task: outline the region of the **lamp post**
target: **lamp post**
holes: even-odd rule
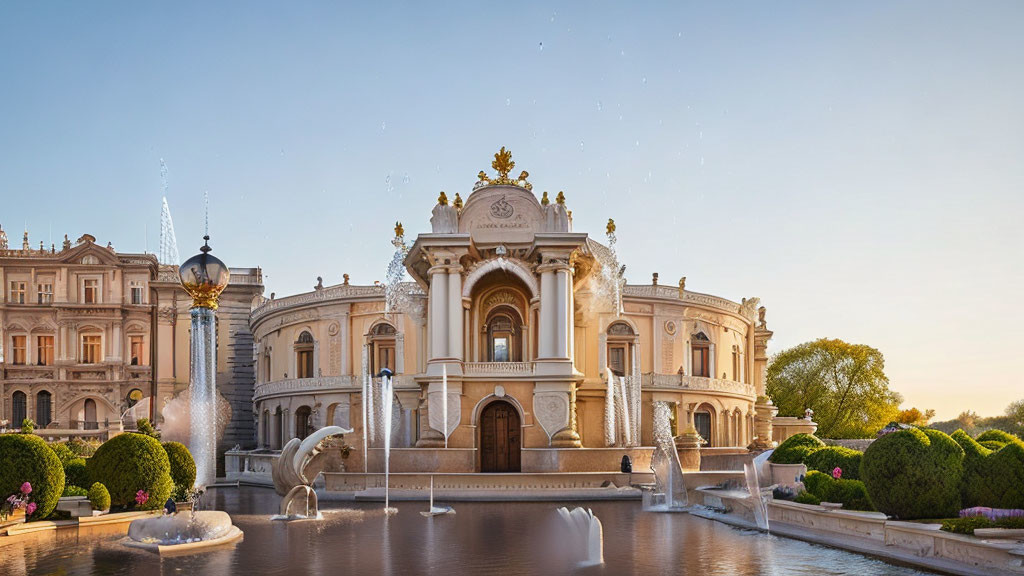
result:
[[[217,419],[216,364],[216,312],[219,296],[228,285],[230,273],[228,267],[217,258],[211,255],[207,235],[200,253],[186,260],[179,270],[179,277],[184,290],[192,297],[190,354],[191,364],[189,396],[190,402],[190,438],[189,449],[196,463],[196,486],[201,487],[212,485],[216,478],[216,441]]]

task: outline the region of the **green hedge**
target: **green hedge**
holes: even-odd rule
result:
[[[860,465],[863,453],[859,451],[839,446],[827,446],[808,455],[804,462],[810,470],[820,471],[831,476],[833,471],[837,467],[842,469],[842,479],[858,480]]]
[[[992,441],[1004,444],[1014,443],[1024,445],[1021,439],[1015,435],[998,429],[993,429],[984,432],[975,438],[979,443],[983,443],[987,441]]]
[[[965,455],[963,463],[964,470],[961,482],[961,505],[966,508],[980,506],[980,500],[981,496],[979,491],[985,480],[983,471],[985,459],[991,454],[991,450],[977,442],[960,428],[952,434],[951,438],[959,444],[964,451]]]
[[[87,469],[86,459],[77,458],[66,463],[64,467],[66,484],[68,484],[84,488],[90,485],[90,481]]]
[[[102,483],[109,491],[112,505],[118,507],[136,507],[136,491],[143,490],[149,493],[149,498],[139,509],[157,509],[163,506],[173,489],[173,482],[170,475],[170,465],[167,455],[159,441],[147,435],[135,433],[125,433],[114,437],[103,444],[87,462],[88,475],[92,480]]]
[[[872,504],[877,510],[904,520],[956,516],[961,508],[961,482],[964,472],[964,449],[948,435],[936,430],[911,428],[887,434],[874,441],[863,454],[860,472]]]
[[[973,486],[971,492],[977,499],[976,505],[997,508],[1024,509],[1024,447],[1016,443],[1009,443],[1002,448],[986,456],[982,462],[977,485]]]
[[[835,479],[831,475],[814,470],[808,472],[804,480],[806,491],[810,493],[821,502],[831,502],[842,503],[844,509],[873,511],[864,483],[858,480],[846,479]]]
[[[101,483],[97,482],[92,484],[88,491],[88,498],[94,510],[102,511],[110,508],[111,502],[111,498],[107,488]]]
[[[975,529],[985,528],[1024,529],[1024,518],[1004,518],[994,521],[988,519],[980,516],[973,516],[948,519],[942,521],[942,530],[962,534],[973,534]]]
[[[1008,443],[992,440],[985,440],[978,443],[991,451],[995,451],[1000,449]]]
[[[4,499],[8,496],[18,492],[24,482],[29,482],[33,488],[28,501],[36,503],[37,507],[35,511],[29,518],[33,520],[46,518],[54,509],[63,492],[65,483],[64,470],[57,456],[44,440],[37,436],[25,434],[0,434],[0,498]]]
[[[799,433],[788,438],[774,450],[772,454],[769,458],[769,461],[776,464],[799,464],[804,463],[805,459],[811,454],[825,447],[824,443],[813,435],[804,433]]]
[[[821,503],[821,500],[811,493],[807,491],[804,491],[798,494],[794,500],[794,502],[803,504],[818,505]]]
[[[162,445],[168,457],[170,465],[170,473],[174,486],[173,494],[176,501],[183,501],[189,490],[194,486],[197,472],[194,460],[186,446],[177,442],[164,442]]]
[[[62,443],[52,443],[48,444],[49,448],[54,452],[58,459],[64,467],[70,462],[78,458],[69,448],[65,443],[61,442]]]

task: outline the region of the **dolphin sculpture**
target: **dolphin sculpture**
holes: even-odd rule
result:
[[[273,519],[319,518],[318,500],[312,485],[323,470],[327,463],[324,450],[328,439],[354,431],[336,426],[328,426],[317,430],[301,441],[297,438],[293,438],[284,446],[279,457],[272,465],[272,477],[276,492],[283,497],[280,508],[280,514]]]

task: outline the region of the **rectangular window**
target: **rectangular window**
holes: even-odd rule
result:
[[[130,361],[131,365],[144,365],[143,358],[143,354],[144,350],[143,346],[144,340],[142,336],[130,336]]]
[[[10,281],[9,302],[17,304],[26,304],[26,283],[19,281]]]
[[[610,345],[608,349],[608,365],[615,376],[625,376],[626,372],[626,345]]]
[[[101,336],[97,335],[86,335],[82,337],[81,363],[86,364],[92,364],[99,363],[101,358]]]
[[[705,346],[694,346],[692,349],[693,362],[692,363],[692,375],[700,377],[710,377],[709,352],[709,347]]]
[[[15,365],[25,365],[27,361],[27,336],[22,335],[20,336],[12,336],[12,363]]]
[[[37,300],[39,304],[50,304],[53,300],[53,283],[42,283],[38,285]]]
[[[297,378],[310,378],[314,377],[313,354],[313,350],[302,350],[297,352]]]
[[[87,304],[95,304],[99,302],[99,281],[96,279],[86,279],[83,283],[83,302]]]
[[[36,360],[38,365],[43,366],[49,366],[53,364],[54,360],[54,336],[37,336],[37,355]]]
[[[136,305],[140,305],[144,304],[143,293],[143,287],[133,285],[130,289],[130,300],[131,304]]]
[[[393,372],[395,371],[394,361],[395,355],[395,349],[393,345],[383,346],[378,345],[377,350],[378,351],[377,358],[378,362],[375,368],[376,372],[378,373],[385,368],[387,368]]]

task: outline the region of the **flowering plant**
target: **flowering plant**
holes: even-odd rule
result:
[[[840,479],[842,476],[842,472],[843,472],[841,468],[837,466],[833,469],[832,474],[833,478],[836,479]]]
[[[960,518],[973,517],[983,517],[993,522],[1007,518],[1024,518],[1024,510],[1020,509],[1003,509],[984,507],[974,507],[972,508],[962,509],[960,512]]]
[[[25,510],[26,517],[33,514],[37,508],[37,504],[29,501],[29,494],[33,491],[30,482],[24,482],[18,492],[7,497],[0,506],[0,520],[5,520],[16,510]]]
[[[149,498],[149,493],[141,489],[137,491],[135,498],[136,503],[140,506],[145,504]]]

